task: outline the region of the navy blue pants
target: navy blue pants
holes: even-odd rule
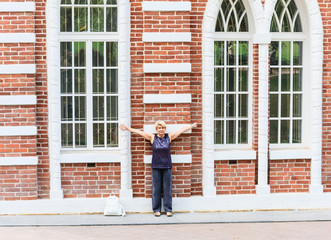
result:
[[[152,203],[153,211],[156,212],[161,212],[161,202],[162,186],[163,188],[163,204],[165,212],[172,212],[172,169],[156,169],[152,168]]]

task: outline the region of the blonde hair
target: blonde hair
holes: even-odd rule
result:
[[[161,126],[166,128],[166,123],[164,121],[158,120],[160,121],[156,121],[155,124],[155,128],[156,130],[158,126],[161,125]]]

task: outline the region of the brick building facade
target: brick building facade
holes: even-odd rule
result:
[[[41,213],[102,212],[107,196],[118,196],[127,211],[138,212],[151,211],[151,144],[138,136],[118,129],[118,124],[122,123],[153,133],[155,120],[165,120],[169,132],[197,121],[199,126],[172,142],[174,211],[331,208],[330,117],[330,34],[331,0],[202,0],[180,1],[108,0],[59,0],[7,1],[0,2],[0,213]]]

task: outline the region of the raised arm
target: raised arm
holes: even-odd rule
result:
[[[174,132],[170,133],[169,134],[170,141],[174,140],[175,139],[183,133],[187,131],[196,127],[197,127],[197,123],[195,123],[191,125],[188,125]]]
[[[143,131],[129,127],[128,127],[124,124],[120,124],[120,129],[125,130],[127,130],[131,132],[131,133],[135,133],[141,136],[142,137],[143,137],[147,140],[152,142],[154,135],[150,133],[147,133]]]

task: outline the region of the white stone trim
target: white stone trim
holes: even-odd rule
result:
[[[214,155],[214,161],[221,160],[255,160],[256,158],[256,151],[252,150],[215,150]]]
[[[0,128],[0,136],[33,136],[37,134],[37,127],[35,126],[3,126],[1,127]]]
[[[191,103],[191,94],[144,94],[143,99],[144,104],[165,103]]]
[[[37,102],[36,95],[11,95],[9,96],[0,96],[0,106],[7,105],[35,105]]]
[[[166,127],[166,133],[169,133],[174,132],[190,124],[167,124]],[[155,125],[153,124],[145,124],[144,127],[143,131],[145,132],[152,133],[156,133]],[[187,133],[191,133],[192,132],[191,129],[187,131],[183,134]]]
[[[37,156],[35,157],[0,157],[0,166],[10,166],[27,165],[37,165],[38,163],[38,158]]]
[[[181,2],[175,1],[174,2],[168,1],[144,1],[142,4],[143,11],[191,11],[191,2],[185,1]]]
[[[159,63],[150,63],[146,64],[143,64],[144,73],[190,73],[191,71],[191,64],[189,63],[167,63],[163,64]]]
[[[295,159],[311,159],[312,157],[312,153],[311,149],[271,149],[270,152],[270,160]]]
[[[9,64],[7,65],[0,65],[0,74],[35,74],[36,72],[36,65],[34,64]]]
[[[34,12],[35,10],[35,2],[1,2],[0,5],[0,12]]]
[[[261,33],[257,34],[254,34],[253,37],[253,41],[252,39],[253,44],[270,44],[271,40],[271,34],[269,33]]]
[[[34,33],[0,33],[0,42],[3,43],[35,43],[36,40],[35,35]]]
[[[184,155],[171,155],[172,162],[173,164],[180,163],[192,163],[192,155],[190,154],[184,154],[186,155],[182,154]],[[147,164],[151,164],[152,162],[152,155],[144,155],[144,163]]]
[[[191,33],[189,32],[175,32],[171,33],[165,32],[146,32],[144,33],[143,34],[143,42],[191,42]]]
[[[114,163],[121,162],[121,157],[120,152],[87,152],[89,151],[83,152],[77,152],[79,153],[73,152],[67,153],[64,151],[61,152],[61,157],[60,162],[63,163]]]

